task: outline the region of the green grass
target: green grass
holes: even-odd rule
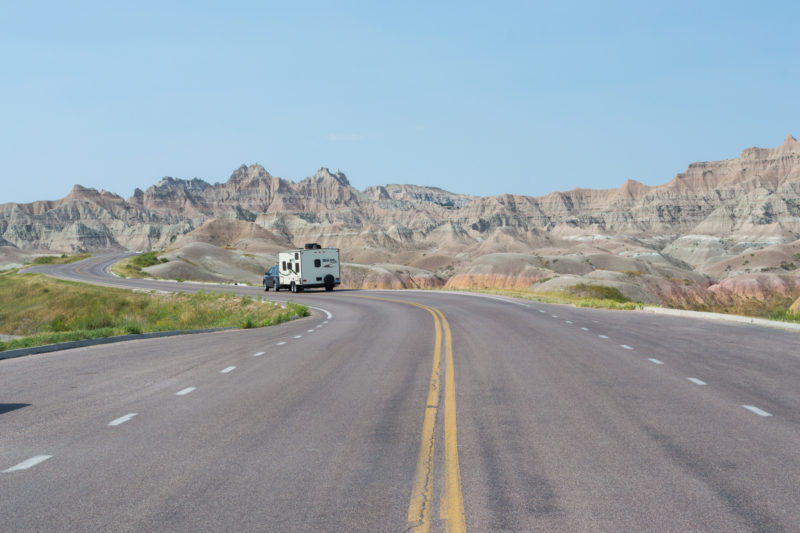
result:
[[[60,256],[40,256],[33,259],[32,264],[36,265],[65,264],[71,263],[83,260],[92,256],[88,253],[81,253],[79,254],[71,255],[63,254]]]
[[[36,274],[17,274],[8,273],[0,275],[0,333],[23,337],[0,343],[0,351],[73,340],[162,331],[230,327],[252,328],[277,324],[309,314],[308,307],[291,302],[284,306],[247,297],[237,297],[232,293],[200,292],[193,294],[169,294],[136,292],[52,279]]]
[[[641,308],[644,304],[637,302],[632,302],[623,296],[616,288],[602,287],[604,289],[614,289],[607,293],[614,297],[610,298],[600,296],[606,291],[601,291],[595,295],[585,294],[578,294],[564,291],[556,292],[538,292],[518,290],[496,289],[453,289],[479,293],[499,295],[546,303],[568,304],[580,307],[631,310]],[[587,286],[591,288],[600,286]]]
[[[123,278],[142,278],[151,276],[141,269],[161,263],[169,262],[167,258],[157,256],[160,252],[151,251],[126,258],[112,265],[111,271]]]
[[[631,301],[621,293],[618,288],[599,285],[593,285],[582,283],[567,288],[565,292],[575,297],[601,300],[607,300],[619,303],[626,303]]]
[[[779,307],[774,309],[770,313],[769,318],[773,320],[796,323],[800,323],[800,312],[794,312],[783,307]]]

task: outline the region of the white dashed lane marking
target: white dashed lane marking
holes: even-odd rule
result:
[[[231,366],[227,367],[219,372],[224,374],[227,373],[228,373],[232,371],[237,367],[235,366]]]
[[[573,324],[573,322],[568,320],[566,320],[565,323],[568,324]]]
[[[690,380],[689,381],[697,385],[707,385],[707,383],[697,378],[690,377],[686,379]]]
[[[302,338],[302,335],[297,335],[293,337],[296,339]]]
[[[552,319],[553,318],[555,319],[559,317],[556,315],[552,315]]]
[[[597,335],[601,338],[606,339],[610,338],[608,336],[604,335],[600,334],[602,335]]]
[[[312,333],[316,330],[312,329],[310,329],[306,331],[308,332],[306,333]]]
[[[660,365],[662,365],[665,364],[661,361],[657,359],[653,358],[649,358],[648,360],[655,364]]]
[[[257,357],[262,355],[265,353],[262,351],[260,352],[258,352],[252,355],[255,357]]]
[[[176,395],[182,396],[190,393],[195,390],[196,390],[196,387],[188,387],[176,393]]]
[[[621,347],[628,350],[632,350],[633,348],[630,346],[623,344],[619,346]]]
[[[3,471],[3,473],[9,473],[22,470],[26,470],[52,457],[52,455],[39,455],[31,458]]]
[[[284,341],[282,341],[275,344],[278,346],[282,346],[286,344],[286,342]]]
[[[584,331],[589,331],[589,328],[584,327],[580,328]]]
[[[771,414],[757,407],[750,405],[742,405],[744,408],[758,415],[763,417],[767,417],[772,416]]]
[[[135,416],[138,414],[136,413],[131,413],[126,415],[125,415],[112,421],[107,425],[112,426],[116,426],[126,422],[130,420]]]

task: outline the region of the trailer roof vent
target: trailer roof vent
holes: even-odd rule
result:
[[[321,245],[317,243],[306,243],[305,245],[305,249],[320,249],[321,247]]]

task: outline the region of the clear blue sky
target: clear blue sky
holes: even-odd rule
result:
[[[240,3],[58,2],[1,2],[0,12],[0,203],[62,198],[75,183],[130,196],[136,186],[144,189],[166,176],[224,182],[239,165],[259,162],[273,175],[298,181],[324,166],[344,171],[356,188],[389,183],[414,183],[479,195],[510,193],[537,195],[576,187],[611,188],[630,178],[649,184],[664,183],[695,161],[735,157],[747,146],[777,147],[788,133],[800,134],[800,2],[793,2],[572,2],[283,2]]]

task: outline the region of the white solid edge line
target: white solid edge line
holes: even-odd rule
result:
[[[648,360],[655,364],[660,365],[662,365],[665,364],[661,361],[657,359],[653,358],[649,358]]]
[[[688,380],[693,383],[699,385],[707,385],[707,383],[697,378],[689,377]]]
[[[265,353],[262,351],[260,352],[258,352],[252,355],[255,357],[257,357],[262,355]]]
[[[628,345],[623,344],[619,346],[625,349],[630,350],[634,349],[632,347]]]
[[[220,373],[224,374],[230,372],[236,368],[236,366],[230,366],[220,371]]]
[[[763,417],[767,417],[772,416],[771,414],[757,407],[750,405],[742,405],[744,408],[758,415]]]
[[[281,341],[275,344],[278,346],[281,346],[286,344],[286,342],[285,341]]]
[[[110,426],[116,426],[126,422],[133,418],[133,417],[137,415],[137,413],[130,413],[128,414],[123,416],[112,421],[107,425]]]
[[[332,319],[333,317],[332,313],[331,313],[325,309],[319,307],[309,306],[308,305],[309,308],[314,309],[321,311],[325,313],[327,317],[327,319]]]
[[[176,395],[182,396],[190,393],[197,389],[194,387],[188,387],[176,393]]]
[[[2,471],[4,473],[10,473],[16,471],[24,470],[32,467],[52,457],[52,455],[39,455],[28,459],[6,470]]]
[[[482,294],[477,296],[499,301],[516,305],[524,307],[531,308],[531,305],[500,297],[493,296],[489,295]]]

